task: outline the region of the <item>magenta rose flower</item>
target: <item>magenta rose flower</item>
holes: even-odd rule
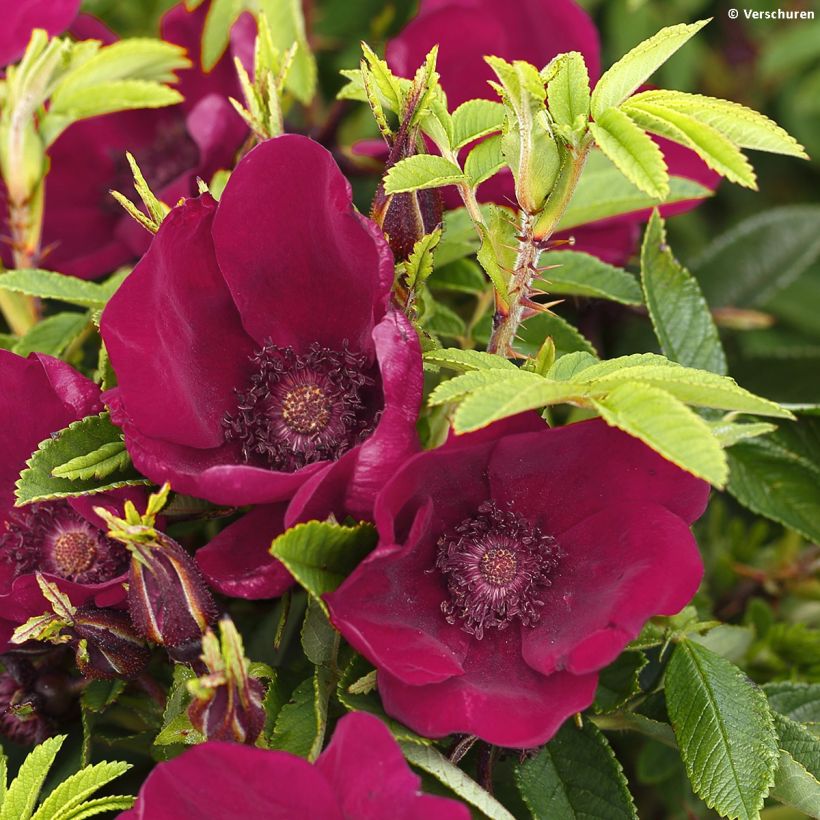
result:
[[[32,29],[43,28],[51,35],[58,35],[68,27],[77,15],[80,5],[80,0],[0,0],[0,18],[3,22],[0,32],[0,67],[16,62],[22,55],[30,40]]]
[[[292,754],[215,741],[198,745],[172,760],[161,763],[149,774],[132,809],[120,815],[121,820],[198,820],[209,817],[241,817],[245,820],[301,820],[307,818],[342,820],[469,820],[469,810],[457,801],[420,793],[421,779],[410,770],[395,740],[383,723],[371,715],[356,712],[340,719],[331,742],[313,765]]]
[[[161,25],[162,39],[186,47],[195,66],[179,73],[178,88],[185,98],[183,103],[168,108],[128,111],[80,121],[67,129],[49,150],[51,169],[47,176],[41,266],[87,279],[101,276],[139,257],[150,244],[150,234],[127,215],[109,193],[112,189],[135,198],[132,175],[125,157],[126,150],[132,152],[154,193],[173,206],[181,197],[195,195],[197,176],[208,181],[218,169],[232,167],[234,156],[247,135],[247,128],[229,103],[228,97],[242,98],[230,50],[208,74],[203,71],[200,62],[200,44],[207,4],[189,13],[180,3],[164,15]],[[5,222],[5,203],[0,200],[0,215]]]
[[[394,72],[410,78],[435,44],[439,46],[437,66],[451,109],[472,98],[498,99],[486,81],[496,78],[483,56],[494,55],[509,60],[525,60],[541,68],[559,53],[578,51],[584,55],[593,88],[601,73],[600,46],[597,30],[587,13],[573,0],[422,0],[418,14],[387,47],[387,60]],[[559,239],[574,236],[575,249],[591,253],[612,264],[624,264],[635,250],[641,224],[649,218],[650,210],[607,219],[555,235]],[[711,188],[715,187],[719,178],[693,152],[659,139],[671,174],[691,179]],[[478,189],[478,200],[509,206],[515,199],[512,175],[508,170],[495,175]],[[455,208],[462,204],[454,188],[443,188],[442,193],[446,207]],[[664,207],[663,214],[667,216],[694,207],[700,200]]]
[[[119,514],[121,510],[120,498],[136,494],[125,491],[107,495],[39,502],[19,508],[14,507],[15,481],[39,443],[71,422],[103,409],[98,387],[62,361],[34,353],[28,359],[0,350],[0,475],[0,652],[5,648],[14,629],[32,617],[51,610],[36,581],[35,572],[39,571],[68,595],[75,607],[86,603],[107,606],[123,602],[128,555],[124,548],[105,535],[106,525],[93,511],[93,506],[99,505]]]
[[[378,228],[354,210],[349,186],[327,150],[303,136],[285,135],[257,146],[237,165],[218,205],[208,194],[185,202],[168,215],[146,255],[105,308],[100,328],[120,383],[104,397],[122,428],[136,468],[158,483],[169,481],[175,490],[227,505],[265,505],[221,534],[224,563],[240,569],[252,597],[267,597],[292,581],[260,546],[277,532],[284,513],[274,503],[289,499],[300,489],[343,505],[350,514],[367,515],[377,491],[398,464],[417,448],[415,425],[421,397],[422,374],[419,341],[407,319],[388,305],[393,276],[392,256]],[[214,578],[213,567],[203,564],[206,574]],[[256,540],[243,537],[251,529]]]
[[[475,434],[451,438],[443,447],[414,456],[396,474],[376,499],[375,516],[380,538],[377,548],[328,599],[332,621],[344,637],[378,668],[378,690],[388,713],[429,738],[468,732],[496,745],[526,748],[547,742],[568,716],[589,706],[594,696],[599,670],[614,660],[650,616],[675,614],[692,598],[702,576],[702,562],[688,526],[705,510],[709,486],[669,463],[639,441],[596,420],[549,430],[535,414],[497,423]]]

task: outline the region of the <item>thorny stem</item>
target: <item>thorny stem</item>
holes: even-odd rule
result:
[[[525,312],[526,303],[530,296],[532,281],[537,271],[538,261],[542,252],[559,223],[573,196],[593,142],[588,138],[568,156],[560,173],[555,186],[542,211],[536,214],[521,213],[520,231],[518,237],[518,249],[515,265],[511,274],[509,292],[510,301],[508,307],[497,301],[492,334],[488,347],[489,352],[509,356],[512,352],[512,345]]]

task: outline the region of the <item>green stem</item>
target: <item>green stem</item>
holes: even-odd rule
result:
[[[522,211],[521,216],[518,251],[514,268],[510,278],[509,305],[507,309],[496,313],[493,331],[487,351],[507,356],[512,352],[512,344],[524,315],[526,300],[530,297],[532,281],[536,273],[537,265],[542,250],[556,229],[574,194],[592,144],[591,140],[585,140],[566,160],[560,172],[554,188],[541,211],[533,216]]]

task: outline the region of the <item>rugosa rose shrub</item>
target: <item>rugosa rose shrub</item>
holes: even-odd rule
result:
[[[703,512],[710,489],[627,435],[594,420],[549,431],[538,417],[522,416],[458,438],[409,460],[378,495],[375,510],[380,544],[328,599],[332,621],[346,639],[378,668],[378,689],[387,712],[427,737],[466,732],[498,745],[525,748],[544,744],[570,715],[591,705],[600,669],[612,662],[652,615],[673,615],[691,600],[704,571],[689,525]]]
[[[48,500],[17,508],[14,504],[14,485],[26,462],[41,441],[78,419],[103,410],[98,387],[65,363],[51,357],[37,354],[24,359],[7,351],[0,350],[0,464],[0,646],[7,648],[12,630],[32,617],[50,609],[35,579],[35,571],[56,584],[77,606],[92,602],[99,606],[108,606],[124,601],[128,556],[124,548],[106,536],[104,522],[92,511],[95,504],[115,511],[121,509],[122,498],[135,495],[133,491],[116,491],[105,496]]]
[[[340,720],[330,743],[313,765],[292,754],[256,749],[215,741],[191,749],[176,759],[160,764],[149,776],[141,790],[134,808],[119,816],[125,820],[198,820],[205,817],[241,817],[247,820],[311,818],[326,820],[379,820],[389,817],[405,820],[467,820],[470,814],[466,807],[453,800],[420,793],[420,778],[410,770],[389,730],[376,718],[364,713],[353,713]]]

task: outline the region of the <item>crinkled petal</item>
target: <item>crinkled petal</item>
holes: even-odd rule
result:
[[[392,257],[382,235],[353,209],[350,186],[328,151],[318,144],[300,135],[284,135],[258,145],[239,163],[224,191],[214,223],[214,240],[219,264],[240,313],[244,329],[261,345],[269,338],[276,344],[304,351],[314,342],[338,350],[346,340],[354,350],[370,350],[373,326],[383,317],[393,274]]]
[[[45,29],[51,37],[62,33],[71,23],[79,11],[80,0],[0,0],[0,17],[3,21],[0,31],[0,67],[17,61],[22,55],[29,42],[33,29],[38,28]]]
[[[227,596],[251,599],[276,598],[293,585],[293,578],[281,563],[270,556],[271,541],[284,531],[283,519],[285,508],[282,504],[258,506],[224,529],[204,547],[197,551],[196,560],[209,583],[215,590]]]
[[[597,30],[588,16],[573,0],[517,0],[513,3],[502,0],[424,0],[418,14],[387,47],[387,60],[395,72],[411,78],[433,45],[439,44],[437,67],[450,104],[454,107],[471,98],[497,98],[486,81],[496,78],[483,58],[490,54],[510,60],[517,59],[526,60],[541,68],[559,53],[575,50],[584,54],[593,83],[601,72]]]
[[[556,536],[604,508],[632,503],[658,503],[691,524],[703,513],[709,496],[709,485],[666,460],[637,439],[607,425],[602,420],[592,420],[550,430],[547,434],[512,436],[500,442],[493,454],[489,468],[493,499],[500,503],[512,503],[517,512],[549,534]]]
[[[643,625],[651,616],[676,614],[692,599],[702,578],[703,566],[695,541],[686,523],[667,509],[647,503],[614,504],[580,522],[558,538],[561,555],[550,586],[545,592],[541,619],[535,627],[523,630],[523,657],[534,668],[545,674],[564,669],[577,674],[598,670],[613,661],[628,642],[636,637]]]
[[[410,769],[397,743],[384,723],[374,716],[361,712],[354,712],[342,718],[336,726],[332,740],[314,765],[330,783],[339,799],[344,817],[359,820],[383,820],[388,817],[397,820],[469,820],[470,814],[465,806],[453,800],[421,794],[421,778]]]
[[[14,502],[14,489],[16,480],[40,442],[67,426],[71,422],[102,409],[98,387],[64,362],[42,354],[33,354],[26,359],[4,350],[0,350],[0,476],[0,522]]]
[[[437,682],[462,673],[462,662],[469,646],[469,635],[445,622],[440,605],[446,598],[446,589],[435,567],[435,544],[430,541],[432,507],[428,505],[418,511],[406,546],[380,546],[350,575],[336,591],[325,596],[333,623],[349,643],[378,667],[411,684]]]
[[[379,690],[386,712],[426,737],[440,737],[453,733],[474,734],[494,745],[517,748],[537,747],[550,739],[569,716],[588,707],[593,700],[597,683],[597,674],[575,675],[564,672],[544,676],[524,663],[520,656],[520,639],[517,629],[513,628],[474,642],[466,659],[464,674],[429,685],[409,685],[386,671],[379,670]]]
[[[323,775],[305,760],[284,752],[264,750],[231,743],[208,742],[190,749],[172,760],[162,762],[153,769],[141,787],[135,807],[120,815],[121,820],[203,820],[207,818],[241,818],[245,820],[296,820],[300,818],[315,818],[323,820],[344,820],[335,795]]]
[[[225,440],[221,420],[235,405],[234,389],[247,381],[252,342],[242,330],[237,312],[217,267],[210,236],[215,203],[206,195],[178,206],[166,217],[148,253],[112,298],[103,313],[100,329],[120,384],[116,388],[132,422],[143,435],[197,448],[215,448]]]

